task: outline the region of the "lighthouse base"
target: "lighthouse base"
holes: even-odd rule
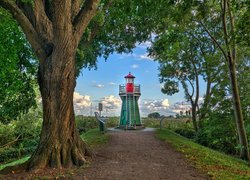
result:
[[[116,128],[127,130],[138,130],[146,128],[142,125],[130,126],[128,126],[124,125],[120,125]]]

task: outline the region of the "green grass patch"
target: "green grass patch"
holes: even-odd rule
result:
[[[106,133],[104,133],[100,132],[98,128],[94,129],[92,129],[81,135],[81,137],[91,148],[95,148],[96,147],[107,143],[110,137],[111,136]]]
[[[219,152],[205,147],[195,143],[167,129],[157,130],[156,137],[167,142],[171,144],[173,148],[182,153],[188,158],[188,160],[195,164],[196,167],[205,173],[207,173],[213,179],[250,179],[250,168],[247,162],[233,157]]]
[[[108,142],[110,136],[108,134],[104,134],[99,131],[99,129],[92,129],[87,132],[81,135],[81,138],[92,148],[94,148],[100,145],[104,144]],[[0,165],[0,170],[8,166],[12,166],[17,165],[23,163],[29,159],[30,157],[31,156],[27,156],[22,158],[9,163],[4,164]]]
[[[0,165],[0,170],[1,170],[6,167],[8,166],[12,166],[20,164],[26,162],[30,157],[31,156],[27,156],[25,157],[24,157],[20,159],[14,161],[6,164]]]

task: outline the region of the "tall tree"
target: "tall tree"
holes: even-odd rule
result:
[[[191,103],[192,111],[192,120],[195,131],[198,131],[197,117],[198,103],[200,91],[199,77],[203,72],[204,66],[203,68],[204,59],[200,51],[200,44],[196,37],[194,37],[193,33],[195,30],[195,28],[191,30],[185,28],[185,27],[174,24],[173,23],[173,27],[168,26],[167,30],[156,37],[155,41],[153,42],[153,46],[149,49],[150,53],[155,59],[159,61],[160,65],[160,80],[164,85],[161,92],[171,95],[175,93],[179,92],[179,84],[181,84],[184,90],[185,98]]]
[[[218,2],[220,3],[214,2],[209,5],[211,6],[220,7],[218,12],[216,12],[220,14],[221,31],[224,38],[222,42],[218,41],[214,36],[212,32],[207,29],[205,22],[199,21],[199,23],[203,26],[205,30],[221,51],[224,57],[228,67],[228,75],[230,79],[231,90],[232,94],[232,98],[234,106],[234,111],[236,124],[240,145],[242,146],[241,150],[240,155],[242,159],[250,160],[249,150],[247,137],[245,128],[244,123],[242,110],[238,84],[237,80],[236,69],[238,58],[237,53],[238,49],[237,48],[237,43],[238,45],[237,39],[242,39],[240,40],[246,41],[248,35],[243,33],[244,34],[238,34],[242,32],[241,30],[237,31],[237,27],[238,25],[237,20],[240,22],[245,15],[249,9],[249,6],[247,6],[246,2],[240,1],[239,2],[228,0],[222,0]],[[217,16],[214,12],[213,14],[210,14],[212,19]],[[243,32],[246,30],[242,28]],[[238,17],[235,16],[238,15]]]
[[[82,165],[85,161],[85,155],[88,153],[85,144],[81,139],[75,127],[75,119],[73,107],[73,94],[76,82],[76,77],[75,54],[83,33],[91,20],[100,9],[98,9],[100,0],[88,0],[84,1],[78,0],[68,0],[64,1],[58,0],[50,1],[44,0],[28,1],[17,1],[1,0],[0,5],[11,13],[14,19],[19,23],[39,60],[39,65],[38,80],[42,98],[43,110],[43,125],[39,144],[35,152],[27,163],[25,168],[32,169],[38,169],[48,167],[54,167],[58,168]]]

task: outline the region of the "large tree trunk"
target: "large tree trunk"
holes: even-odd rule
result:
[[[53,52],[52,56],[42,64],[40,64],[39,75],[39,84],[42,97],[43,109],[43,123],[40,141],[37,149],[31,158],[29,162],[28,168],[34,169],[38,169],[46,167],[54,167],[59,168],[66,167],[70,167],[74,165],[81,165],[85,162],[86,148],[85,144],[81,139],[76,129],[73,105],[73,94],[76,83],[75,76],[75,63],[74,59],[75,55],[75,46],[70,38],[66,37],[64,42],[58,43]]]
[[[234,107],[234,111],[236,123],[237,131],[239,139],[239,141],[242,146],[241,150],[240,151],[240,156],[241,158],[249,161],[250,159],[249,153],[248,142],[244,124],[242,111],[241,106],[237,80],[236,73],[235,65],[230,59],[228,62],[229,72],[231,84],[232,93],[233,97],[232,96]]]

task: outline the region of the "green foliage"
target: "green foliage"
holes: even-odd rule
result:
[[[178,128],[174,130],[177,134],[179,134],[184,137],[191,139],[194,139],[196,136],[196,134],[194,130],[185,128]]]
[[[80,115],[82,116],[77,116],[76,119],[76,125],[79,133],[81,134],[86,132],[90,130],[91,129],[98,128],[99,125],[97,124],[99,124],[95,117],[88,117],[84,116]]]
[[[101,133],[99,130],[100,129],[92,129],[82,135],[81,136],[83,140],[87,142],[88,145],[92,148],[94,148],[104,144],[107,143],[110,137],[110,135]],[[27,161],[30,157],[31,156],[28,156],[21,158],[18,160],[12,161],[12,162],[0,165],[0,170],[6,167],[7,166],[11,166],[23,163]],[[8,150],[10,151],[6,153],[5,151],[7,157],[12,156],[13,158],[17,158],[18,156],[16,149],[11,149],[14,151]],[[33,150],[34,151],[33,147],[31,148],[26,150],[28,151],[23,154],[31,154]],[[9,155],[8,155],[7,153],[9,153]],[[10,155],[11,154],[12,152],[12,155]],[[1,152],[0,154],[2,154]]]
[[[0,8],[0,55],[1,53],[0,60],[0,121],[3,123],[8,123],[12,119],[16,119],[19,115],[23,113],[27,113],[29,109],[36,104],[35,99],[35,92],[33,88],[36,71],[37,67],[37,63],[35,60],[30,46],[27,42],[24,35],[16,23],[7,12]]]
[[[97,119],[95,117],[89,116],[87,116],[89,117],[80,115],[76,117],[76,125],[78,130],[80,134],[84,133],[90,130],[90,129],[94,129],[99,127],[99,123]],[[117,127],[119,122],[119,118],[117,117],[109,117],[107,121],[106,122],[105,126],[108,127]]]
[[[224,154],[207,148],[191,141],[172,132],[168,130],[164,129],[165,130],[158,130],[156,136],[160,139],[165,141],[171,144],[173,148],[185,154],[185,155],[189,160],[196,167],[208,175],[213,179],[250,179],[249,168],[248,163],[246,162]]]
[[[25,156],[27,157],[24,157],[20,159],[6,164],[0,165],[0,170],[1,170],[8,166],[12,166],[24,163],[25,162],[31,157],[29,156]]]
[[[155,118],[156,119],[161,117],[161,116],[158,112],[155,112],[148,114],[148,118]]]
[[[107,143],[110,137],[111,136],[106,133],[104,134],[101,132],[100,132],[98,128],[96,129],[92,129],[81,135],[81,138],[92,148],[102,145]]]
[[[23,157],[24,155],[28,155],[34,152],[36,146],[37,146],[41,129],[42,121],[42,114],[41,109],[36,108],[38,109],[31,109],[28,113],[23,115],[15,121],[12,121],[12,122],[8,124],[4,124],[0,123],[0,162],[4,162],[9,160]]]
[[[106,122],[105,126],[108,128],[109,127],[117,127],[119,123],[119,117],[109,117],[109,118]]]

